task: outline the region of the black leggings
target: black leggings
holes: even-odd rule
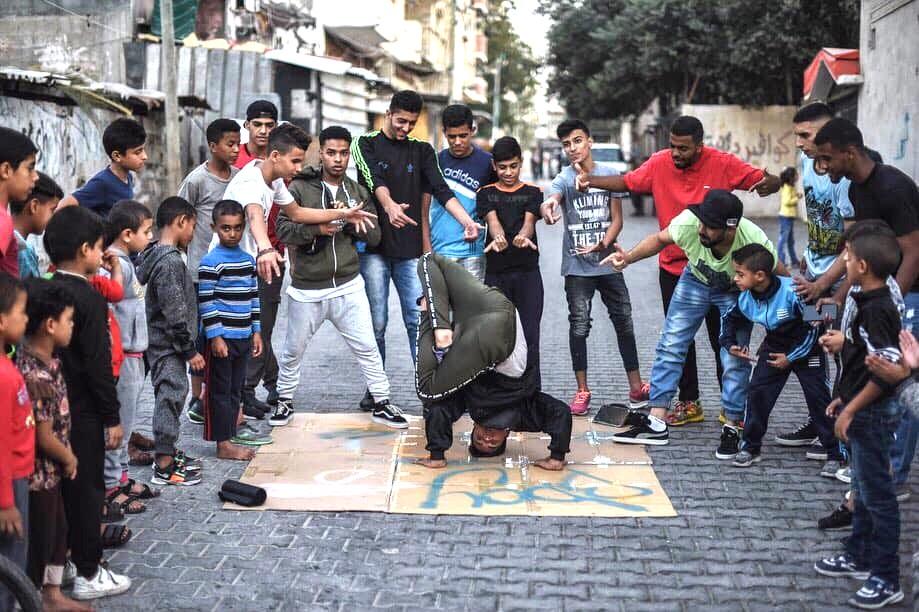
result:
[[[51,489],[30,492],[29,513],[29,548],[28,573],[35,586],[40,589],[45,584],[60,586],[61,573],[66,562],[68,545],[67,540],[67,523],[61,489],[62,485],[58,484]],[[55,577],[46,576],[46,570],[48,566],[56,567]]]

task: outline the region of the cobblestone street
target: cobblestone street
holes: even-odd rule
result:
[[[666,519],[623,519],[430,516],[365,513],[238,512],[222,510],[216,492],[225,478],[239,478],[244,466],[214,459],[214,448],[200,441],[201,429],[183,418],[183,444],[190,453],[204,457],[204,481],[200,486],[167,488],[145,513],[128,520],[135,535],[127,547],[109,553],[111,566],[134,580],[134,588],[123,596],[98,601],[99,610],[363,610],[367,609],[510,610],[808,610],[846,609],[845,601],[858,587],[858,582],[817,576],[811,566],[818,557],[836,551],[845,532],[820,533],[815,522],[839,503],[845,489],[840,482],[819,477],[820,462],[805,460],[804,450],[775,446],[772,434],[796,426],[806,415],[802,394],[793,378],[775,408],[761,463],[745,471],[713,458],[720,434],[718,394],[712,352],[700,334],[700,371],[706,422],[672,430],[670,445],[649,449],[656,473],[679,516]],[[297,411],[354,411],[365,388],[356,363],[333,328],[327,324],[314,339],[305,361],[301,386],[295,400]],[[541,357],[544,390],[568,401],[575,389],[568,348],[567,306],[559,270],[561,227],[539,227],[545,297]],[[589,376],[595,409],[605,402],[626,400],[628,389],[610,321],[597,297],[589,346]],[[663,320],[655,259],[627,269],[643,377],[649,378],[655,347]],[[408,412],[419,415],[406,339],[393,291],[387,347],[395,401]],[[915,601],[911,556],[919,535],[919,474],[913,474],[913,498],[901,506],[902,527],[901,554],[905,602],[898,609],[912,609]],[[621,242],[628,247],[657,226],[654,218],[627,216]],[[778,237],[775,221],[762,223],[771,238]],[[136,469],[134,476],[148,482],[150,468]],[[275,344],[284,339],[282,308]],[[804,246],[803,224],[798,223],[797,245]]]

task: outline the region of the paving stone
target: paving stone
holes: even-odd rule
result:
[[[819,578],[811,570],[814,559],[838,551],[843,533],[818,533],[815,521],[839,503],[845,486],[818,476],[819,462],[805,460],[803,450],[776,446],[772,434],[796,427],[807,413],[800,388],[792,378],[773,411],[761,465],[742,471],[712,457],[719,440],[719,400],[712,353],[703,332],[696,337],[706,422],[672,430],[670,445],[649,450],[657,474],[679,516],[665,519],[578,517],[492,517],[393,515],[371,512],[259,512],[222,510],[216,492],[225,478],[239,478],[244,466],[215,459],[213,446],[200,441],[201,428],[182,421],[181,447],[204,461],[202,485],[168,488],[148,505],[148,511],[127,521],[135,536],[125,548],[107,553],[114,571],[125,571],[135,582],[129,594],[94,602],[98,610],[149,612],[153,610],[275,611],[438,610],[674,611],[846,610],[846,599],[858,583]],[[324,412],[356,410],[363,389],[359,368],[335,330],[327,324],[316,335],[304,359],[304,373],[295,399],[298,409]],[[542,323],[541,358],[544,390],[568,401],[575,390],[568,347],[567,307],[559,270],[561,228],[538,227],[546,298]],[[599,299],[595,299],[588,355],[594,406],[625,399],[627,387],[614,333]],[[626,269],[642,373],[648,379],[662,321],[656,262],[648,260]],[[420,414],[403,325],[393,316],[386,336],[394,401],[411,414]],[[919,487],[913,486],[913,499],[901,505],[901,564],[906,601],[892,610],[909,610],[918,603],[912,591],[919,578]],[[655,219],[627,217],[620,241],[628,246],[656,228]],[[132,478],[149,481],[149,468],[132,468]],[[778,234],[775,221],[762,223],[770,237]],[[284,339],[283,306],[276,339]],[[147,385],[143,402],[152,406],[152,392]],[[399,312],[395,292],[389,310]],[[763,337],[757,330],[752,345]]]

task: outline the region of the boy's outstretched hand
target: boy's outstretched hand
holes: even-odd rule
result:
[[[620,247],[618,243],[613,245],[614,251],[612,254],[600,261],[600,265],[611,264],[615,270],[622,272],[629,264],[629,257],[627,252]]]
[[[9,537],[15,537],[22,540],[24,537],[22,518],[17,508],[14,506],[6,509],[0,509],[0,534]]]
[[[791,362],[787,358],[786,353],[769,353],[768,356],[771,359],[767,360],[767,364],[772,367],[778,369],[787,369],[791,366]]]
[[[825,352],[833,354],[840,352],[842,350],[845,339],[843,333],[839,330],[828,330],[824,335],[819,338],[819,343]]]
[[[196,352],[191,358],[187,360],[188,365],[194,370],[200,370],[204,369],[206,365],[203,356],[199,353]]]

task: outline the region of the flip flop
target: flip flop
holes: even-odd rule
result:
[[[134,492],[134,486],[138,483],[133,479],[129,479],[120,489],[121,493],[133,498],[141,500],[147,500],[156,498],[160,496],[160,491],[152,489],[146,484],[141,484],[142,489],[140,493]]]

